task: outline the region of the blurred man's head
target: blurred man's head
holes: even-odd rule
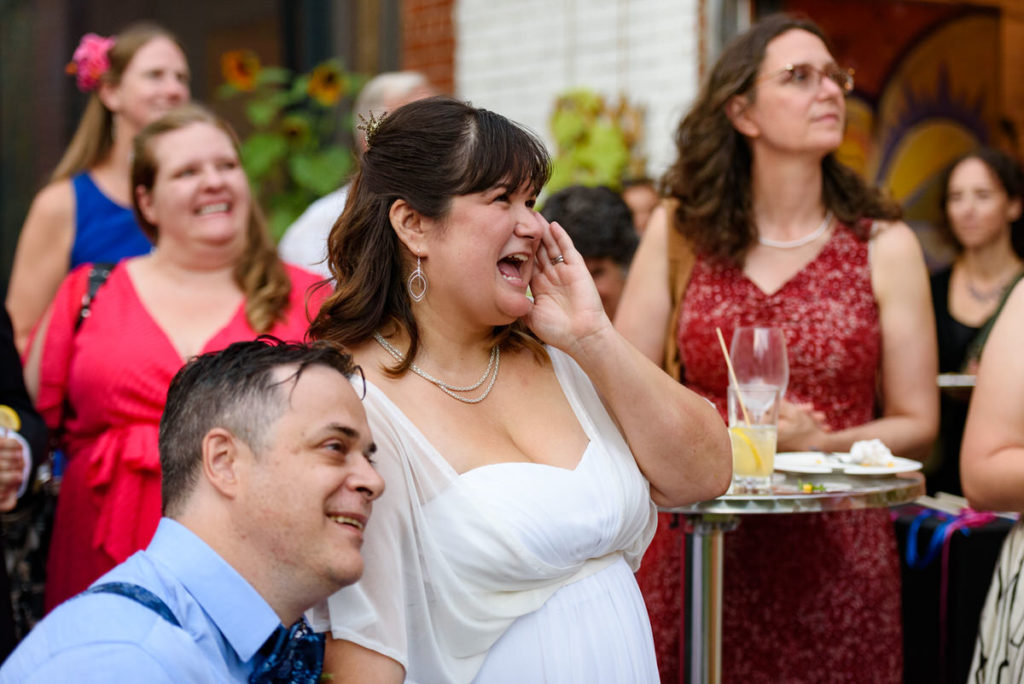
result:
[[[159,433],[164,514],[182,523],[202,538],[256,588],[279,614],[296,619],[301,612],[340,588],[357,580],[362,572],[362,534],[374,500],[381,494],[384,485],[368,457],[375,450],[361,403],[349,380],[356,368],[350,357],[321,342],[312,346],[258,341],[235,343],[223,351],[198,356],[179,371],[171,385]]]
[[[635,229],[638,234],[642,234],[651,215],[659,201],[660,197],[654,182],[648,178],[638,178],[628,180],[623,183],[622,197],[631,210]]]
[[[354,125],[358,126],[361,122],[360,116],[364,120],[369,119],[371,113],[378,117],[410,102],[438,94],[424,75],[416,71],[384,72],[370,79],[360,91],[355,102],[355,110]],[[361,154],[366,149],[365,136],[361,130],[355,130],[356,143]]]
[[[630,209],[618,194],[606,187],[587,187],[578,185],[565,188],[553,194],[547,199],[541,212],[548,221],[556,221],[568,232],[576,248],[583,256],[601,296],[603,305],[609,317],[614,317],[627,272],[638,242]]]

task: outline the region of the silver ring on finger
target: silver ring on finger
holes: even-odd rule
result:
[[[565,262],[564,255],[560,254],[550,259],[551,264],[554,265],[560,264]]]

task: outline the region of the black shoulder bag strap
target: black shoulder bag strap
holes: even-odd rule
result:
[[[91,314],[91,307],[98,291],[105,283],[109,277],[114,266],[112,263],[93,263],[88,274],[86,290],[82,297],[81,303],[74,327],[74,333],[77,333],[84,322]],[[71,406],[66,396],[65,396],[60,419],[57,429],[50,432],[51,450],[59,449],[64,430],[64,422],[71,413]]]
[[[88,276],[86,293],[83,296],[77,319],[74,328],[76,332],[81,326],[85,319],[91,315],[91,307],[96,295],[99,290],[109,277],[114,266],[112,263],[94,263],[91,268]]]

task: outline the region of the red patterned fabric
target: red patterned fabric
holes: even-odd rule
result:
[[[722,661],[724,682],[900,682],[902,672],[899,566],[895,538],[887,509],[838,513],[743,517],[736,531],[725,534]],[[867,244],[840,225],[818,256],[774,293],[766,295],[736,267],[716,266],[698,258],[689,284],[680,321],[679,338],[687,385],[716,403],[724,418],[727,371],[714,328],[720,327],[727,342],[738,325],[773,325],[785,331],[790,366],[789,401],[813,403],[834,430],[869,422],[873,418],[881,342],[878,312],[871,285]],[[681,530],[668,527],[671,516],[662,516],[657,534],[637,575],[653,624],[662,682],[679,682]]]
[[[73,408],[65,421],[65,469],[57,509],[47,568],[46,610],[80,592],[111,568],[148,544],[160,519],[160,470],[157,443],[158,426],[170,381],[184,363],[166,335],[145,309],[123,264],[114,268],[106,284],[98,291],[90,315],[75,334],[74,327],[90,266],[86,264],[70,273],[55,298],[41,363],[38,407],[52,430],[60,422],[65,395]],[[276,324],[268,333],[287,340],[302,340],[307,327],[306,302],[307,288],[320,278],[289,265],[292,290],[287,320]],[[257,333],[248,326],[243,303],[230,321],[205,344],[203,352],[221,349],[236,341],[256,338]],[[310,301],[313,314],[327,292],[320,290]]]

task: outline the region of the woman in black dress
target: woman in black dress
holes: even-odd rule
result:
[[[938,338],[940,373],[974,373],[989,329],[1001,309],[1005,295],[1024,269],[1024,264],[1014,247],[1021,222],[1024,175],[1016,162],[1003,152],[989,148],[981,148],[960,158],[949,169],[942,185],[943,222],[940,229],[957,250],[957,256],[949,267],[932,275],[931,284]],[[960,494],[959,453],[970,393],[964,390],[947,390],[942,394],[938,469],[928,477],[929,490]]]

